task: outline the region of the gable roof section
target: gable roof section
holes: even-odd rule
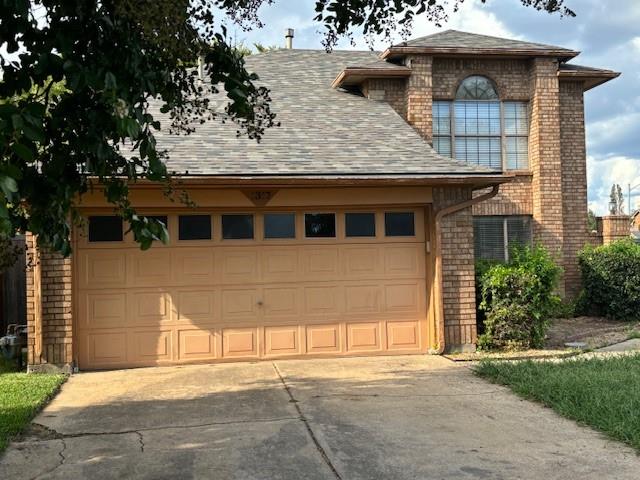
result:
[[[577,56],[579,52],[566,48],[550,45],[476,34],[454,30],[448,30],[400,43],[389,48],[382,53],[381,58],[386,59],[413,53],[423,53],[457,55],[506,55],[514,57],[547,56],[557,57],[566,60]]]
[[[371,100],[330,87],[333,80],[348,64],[375,65],[383,63],[374,52],[335,51],[329,54],[322,51],[298,50],[278,50],[246,57],[247,68],[260,76],[260,83],[271,89],[272,107],[281,126],[267,129],[260,143],[236,134],[236,124],[213,120],[197,126],[195,132],[189,135],[172,135],[161,131],[156,134],[158,147],[169,152],[168,169],[182,175],[264,177],[268,176],[323,177],[426,177],[501,176],[498,172],[438,155],[387,103]],[[165,127],[169,119],[159,114],[155,112]],[[217,99],[222,109],[225,102],[221,95]]]

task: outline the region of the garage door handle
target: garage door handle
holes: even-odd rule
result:
[[[262,306],[263,305],[263,301],[262,300],[258,300],[257,303],[258,306]]]

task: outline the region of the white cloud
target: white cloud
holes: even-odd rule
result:
[[[610,191],[612,184],[617,183],[622,187],[625,198],[625,210],[626,212],[628,202],[627,193],[628,185],[635,186],[640,184],[640,158],[636,158],[621,156],[614,156],[601,160],[597,160],[592,157],[587,158],[587,173],[589,188],[589,207],[598,215],[603,215],[607,213]],[[632,209],[637,207],[640,200],[640,186],[633,191],[631,197],[632,201],[631,203]]]

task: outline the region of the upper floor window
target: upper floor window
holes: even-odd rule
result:
[[[475,75],[466,78],[458,88],[455,101],[433,101],[433,146],[440,154],[471,163],[499,170],[508,169],[528,169],[528,102],[500,102],[493,82],[485,77]]]

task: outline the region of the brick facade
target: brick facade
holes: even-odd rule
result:
[[[27,259],[28,257],[27,276],[27,314],[28,336],[28,363],[31,370],[39,370],[51,365],[61,366],[68,369],[73,361],[72,283],[72,269],[71,258],[64,258],[58,254],[38,251],[33,235],[27,234]]]
[[[610,215],[599,218],[599,232],[601,235],[603,245],[609,244],[618,240],[627,239],[630,237],[630,217],[627,215]]]
[[[477,340],[474,269],[473,222],[471,208],[467,208],[442,218],[441,227],[441,250],[442,260],[444,319],[445,346],[448,351],[455,350],[473,350]],[[460,203],[471,198],[472,192],[470,188],[436,188],[433,192],[433,205],[436,212],[448,206]]]
[[[560,81],[558,74],[559,63],[555,58],[512,59],[480,58],[448,58],[414,54],[406,57],[405,64],[413,70],[409,79],[391,79],[369,80],[364,88],[375,88],[379,98],[387,101],[428,141],[432,140],[431,107],[433,100],[453,100],[460,82],[471,74],[489,77],[496,85],[500,99],[508,101],[528,101],[530,114],[529,149],[529,171],[517,171],[513,182],[502,186],[498,195],[492,199],[473,206],[470,212],[474,215],[531,215],[533,219],[533,238],[551,251],[565,271],[559,288],[560,292],[572,298],[580,291],[580,280],[576,254],[590,240],[586,224],[586,155],[584,129],[583,83],[579,81]],[[471,311],[451,306],[445,311],[447,327],[447,341],[457,345],[475,342],[475,330],[460,326],[470,324]],[[462,222],[456,248],[461,248],[458,240],[470,242],[466,249],[473,248],[472,223]],[[450,297],[467,304],[474,294],[471,288],[455,293],[449,292]],[[445,265],[445,284],[459,286],[455,268],[451,269]],[[477,191],[472,194],[477,196],[485,192]]]

